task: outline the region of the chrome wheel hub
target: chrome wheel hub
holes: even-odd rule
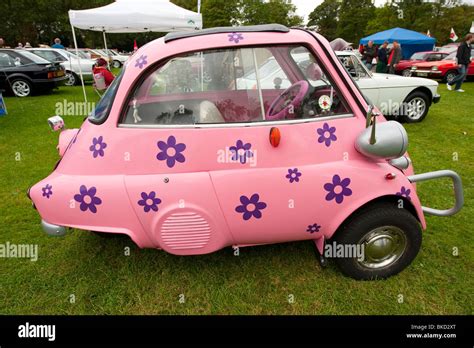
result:
[[[424,113],[426,109],[426,103],[424,99],[419,97],[415,97],[407,103],[407,117],[414,120],[421,118]]]
[[[364,259],[358,261],[361,266],[371,269],[380,269],[391,265],[397,261],[402,256],[406,249],[407,245],[407,240],[403,230],[394,226],[382,226],[384,227],[379,227],[367,233],[358,243],[364,246]]]
[[[12,85],[12,89],[17,96],[21,97],[25,97],[29,95],[30,93],[30,88],[28,84],[26,82],[22,81],[15,81]]]

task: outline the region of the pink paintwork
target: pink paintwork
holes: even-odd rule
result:
[[[141,248],[159,248],[173,254],[186,255],[210,253],[227,246],[254,245],[314,239],[320,249],[347,218],[365,204],[381,197],[396,197],[397,193],[408,192],[409,197],[401,197],[416,210],[416,217],[425,229],[425,221],[415,186],[405,177],[413,173],[412,166],[404,172],[390,165],[385,159],[373,160],[361,155],[354,147],[356,139],[365,128],[365,111],[368,106],[353,81],[345,71],[325,39],[302,30],[292,30],[288,33],[272,32],[244,32],[236,41],[226,33],[185,38],[165,43],[163,39],[156,40],[141,48],[128,62],[107,119],[101,125],[85,121],[80,130],[69,130],[61,136],[59,150],[64,156],[53,173],[33,186],[29,193],[41,217],[50,224],[94,231],[128,234]],[[338,89],[341,97],[346,101],[348,117],[296,120],[279,122],[198,127],[119,127],[122,114],[132,104],[128,97],[142,77],[168,59],[188,52],[241,47],[288,45],[303,45],[312,52]],[[242,145],[251,144],[252,161],[218,161],[218,152],[239,145],[239,140]],[[268,142],[271,127],[278,127],[281,133],[281,144],[275,148]],[[265,110],[281,92],[264,91]],[[169,147],[175,148],[165,156],[175,155],[175,161],[159,160],[160,152]],[[157,97],[158,104],[164,98],[180,100],[179,94]],[[138,101],[144,105],[152,100],[138,96]],[[333,200],[328,198],[333,184],[336,184]],[[387,173],[398,173],[393,180],[386,180]],[[51,186],[52,193],[46,197],[43,188]],[[227,118],[225,106],[218,105],[221,113]],[[238,98],[241,91],[235,91],[228,96]],[[290,75],[291,83],[299,81]]]

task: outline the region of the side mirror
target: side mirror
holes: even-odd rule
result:
[[[65,128],[65,124],[64,121],[61,116],[57,116],[58,115],[48,118],[48,123],[52,131],[61,131]]]

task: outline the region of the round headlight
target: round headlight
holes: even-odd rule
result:
[[[436,71],[438,70],[438,67],[436,66],[434,66],[430,69]]]
[[[416,70],[417,68],[418,67],[415,66],[411,67],[411,70]]]

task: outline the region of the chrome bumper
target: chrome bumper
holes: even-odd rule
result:
[[[446,210],[440,210],[423,206],[422,209],[425,214],[426,214],[444,217],[451,216],[455,214],[460,211],[463,206],[464,202],[464,198],[461,178],[456,172],[449,170],[440,170],[442,171],[437,171],[409,176],[407,177],[409,181],[413,183],[435,179],[444,178],[448,177],[452,179],[454,188],[455,201],[455,205],[451,208]]]
[[[41,222],[41,226],[44,232],[51,236],[64,236],[66,233],[66,227],[62,226],[54,225],[42,220]]]

